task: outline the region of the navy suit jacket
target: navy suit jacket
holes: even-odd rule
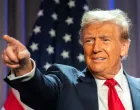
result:
[[[5,80],[7,83],[16,89],[20,92],[21,99],[24,103],[33,108],[36,110],[97,110],[99,109],[98,105],[97,86],[94,78],[91,74],[87,69],[81,72],[74,68],[70,66],[56,64],[52,66],[47,70],[46,75],[43,75],[37,68],[33,78],[25,82],[25,78],[18,79],[11,81],[7,78]],[[128,82],[130,89],[133,107],[133,110],[140,110],[140,79],[130,76],[124,72],[128,81]]]

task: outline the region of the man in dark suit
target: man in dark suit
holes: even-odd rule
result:
[[[129,33],[130,21],[126,14],[120,10],[92,10],[94,11],[85,12],[82,19],[80,34],[80,39],[81,39],[84,51],[85,59],[87,65],[86,69],[82,72],[73,67],[59,64],[54,64],[47,70],[46,75],[41,74],[39,70],[36,67],[34,60],[30,58],[30,54],[24,45],[15,39],[6,35],[2,38],[7,42],[7,46],[2,55],[2,58],[5,64],[12,70],[5,80],[8,84],[16,89],[20,92],[21,99],[23,102],[36,110],[140,110],[140,79],[129,76],[124,70],[121,61],[127,55],[129,48],[130,42]]]

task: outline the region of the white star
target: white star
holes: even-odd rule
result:
[[[68,3],[69,8],[75,7],[75,1],[70,0]]]
[[[58,0],[54,0],[56,4],[59,4],[61,2]]]
[[[54,46],[53,48],[50,44],[47,49],[46,49],[49,55],[53,54],[54,52]]]
[[[57,14],[55,13],[53,13],[52,16],[53,20],[58,20]]]
[[[63,58],[64,59],[69,58],[69,52],[64,50],[61,54],[61,55]]]
[[[43,69],[44,67],[46,71],[52,64],[51,64],[47,62],[46,63],[43,67]]]
[[[49,34],[52,36],[50,37],[55,37],[56,35],[54,28],[53,30],[52,28],[49,32]]]
[[[34,43],[34,41],[31,46],[30,44],[30,47],[33,52],[37,50],[38,50],[38,43]]]
[[[80,53],[77,57],[77,59],[78,59],[80,63],[85,61],[84,56],[84,55]]]
[[[86,3],[83,7],[84,10],[87,11],[89,10],[88,4],[87,6]]]
[[[68,25],[73,24],[73,18],[72,17],[68,17],[65,21]]]
[[[63,38],[66,43],[70,41],[71,41],[71,35],[67,34],[65,34],[65,36]]]
[[[43,12],[43,10],[39,10],[38,14],[36,15],[39,17],[44,15]]]
[[[41,27],[36,25],[34,29],[33,30],[34,33],[37,34],[41,32]]]

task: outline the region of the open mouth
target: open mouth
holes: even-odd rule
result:
[[[93,61],[96,62],[101,62],[107,59],[105,58],[100,57],[96,58],[93,58]]]

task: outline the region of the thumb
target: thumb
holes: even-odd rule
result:
[[[26,60],[30,58],[30,54],[28,50],[25,49],[25,50],[19,52],[18,55],[18,59],[21,60]]]

